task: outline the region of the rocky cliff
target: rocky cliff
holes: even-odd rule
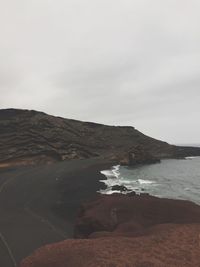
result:
[[[51,116],[44,113],[30,110],[5,109],[0,111],[0,165],[15,164],[22,164],[42,162],[48,162],[79,158],[88,158],[98,156],[107,157],[116,160],[120,160],[126,158],[131,155],[137,158],[141,158],[145,154],[144,158],[148,158],[148,163],[152,155],[153,160],[156,158],[178,157],[200,155],[200,148],[177,147],[144,135],[133,127],[109,126],[89,122],[85,122]]]

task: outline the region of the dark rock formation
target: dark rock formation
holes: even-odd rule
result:
[[[160,161],[160,159],[159,159],[154,156],[149,152],[144,149],[145,148],[140,145],[138,145],[132,150],[134,151],[130,151],[123,157],[124,158],[120,160],[120,164],[122,165],[133,166],[139,164],[148,164],[159,163]]]
[[[122,191],[120,192],[127,191],[129,190],[124,186],[120,185],[114,185],[113,187],[112,185],[112,190],[115,191],[115,190],[118,191]]]
[[[175,157],[200,155],[200,148],[176,147],[149,137],[143,134],[134,128],[130,127],[108,126],[89,122],[85,122],[67,119],[51,116],[41,112],[11,109],[0,110],[0,165],[5,166],[12,164],[26,164],[42,162],[48,162],[78,158],[87,158],[100,156],[118,161],[126,157],[126,163],[131,164],[147,162],[152,162],[157,158]]]

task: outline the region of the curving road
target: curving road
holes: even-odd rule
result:
[[[0,172],[0,266],[5,267],[16,267],[22,259],[39,247],[52,242],[56,242],[73,236],[73,225],[76,212],[81,202],[86,200],[94,196],[100,185],[98,181],[101,177],[98,171],[111,164],[97,159],[91,159],[89,160],[75,160],[68,162],[63,162],[50,165],[31,167],[25,167],[10,169],[1,169]]]

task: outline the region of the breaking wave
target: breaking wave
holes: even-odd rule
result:
[[[139,194],[144,192],[155,196],[176,199],[183,199],[193,201],[200,205],[200,157],[186,157],[187,160],[183,159],[168,159],[162,160],[160,164],[147,165],[143,166],[134,167],[134,168],[117,165],[112,167],[110,170],[104,170],[100,172],[108,178],[101,181],[106,185],[106,189],[98,191],[103,194],[121,193],[125,194],[134,191]],[[125,186],[127,189],[127,191],[119,192],[121,191],[111,190],[114,185]]]

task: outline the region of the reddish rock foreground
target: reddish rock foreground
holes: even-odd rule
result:
[[[101,196],[93,202],[83,205],[80,211],[75,228],[75,236],[83,239],[66,240],[62,242],[45,246],[39,249],[21,263],[20,267],[101,267],[105,266],[112,267],[156,267],[161,266],[193,267],[200,266],[200,206],[190,202],[177,200],[161,199],[147,195],[135,196],[111,195],[113,196]]]

